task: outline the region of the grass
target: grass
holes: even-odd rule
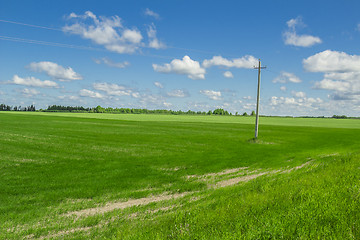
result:
[[[0,182],[0,238],[17,239],[26,237],[75,238],[164,239],[203,239],[334,238],[359,239],[359,176],[360,159],[358,154],[360,121],[350,119],[319,119],[261,118],[260,141],[253,141],[253,118],[206,116],[180,116],[55,113],[0,113]],[[68,212],[101,206],[114,202],[160,195],[164,194],[187,193],[183,198],[120,209],[103,214],[74,219],[63,216]],[[208,181],[220,181],[224,179],[189,180],[188,175],[202,176],[240,167],[247,167],[245,175],[254,172],[272,172],[247,182],[220,189],[209,189]],[[312,160],[310,166],[286,173],[275,173],[274,170],[288,169],[301,165]]]
[[[250,116],[245,117],[239,116],[198,115],[167,115],[145,114],[108,114],[86,113],[63,113],[55,112],[51,113],[47,112],[7,112],[7,114],[24,114],[29,115],[52,116],[56,116],[67,117],[104,119],[113,120],[138,121],[175,122],[193,122],[200,123],[198,122],[211,123],[226,123],[249,124],[255,124],[255,118]],[[327,128],[352,128],[360,129],[360,119],[345,119],[323,118],[302,118],[280,117],[260,117],[260,125],[292,126],[324,127]]]

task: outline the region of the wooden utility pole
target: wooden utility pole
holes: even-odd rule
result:
[[[259,63],[258,67],[254,67],[254,69],[258,69],[258,82],[257,93],[257,97],[256,114],[255,131],[255,139],[259,138],[258,137],[258,133],[259,117],[259,110],[260,94],[260,79],[261,69],[265,69],[267,67],[261,67],[261,62],[259,58]]]

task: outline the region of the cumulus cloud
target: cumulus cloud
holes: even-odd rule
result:
[[[273,78],[273,83],[290,83],[288,82],[295,83],[300,83],[301,81],[302,80],[295,75],[295,74],[283,71],[282,71],[279,76],[277,76],[274,80]]]
[[[314,87],[316,89],[320,89],[333,91],[331,98],[335,100],[357,99],[360,95],[360,55],[350,55],[344,52],[340,52],[336,51],[327,50],[322,52],[318,53],[303,60],[304,69],[310,72],[320,72],[324,73],[324,77],[321,81],[315,82]]]
[[[150,48],[159,49],[166,48],[166,45],[159,40],[156,35],[156,28],[154,24],[152,24],[148,26],[147,33],[149,40],[149,46]]]
[[[58,96],[59,99],[64,100],[77,100],[80,98],[78,96],[66,95],[61,95],[63,96]]]
[[[202,94],[206,96],[210,99],[215,100],[222,100],[221,96],[222,96],[220,91],[206,90],[200,90],[200,94]]]
[[[315,89],[319,89],[332,90],[341,92],[345,92],[349,90],[350,90],[351,86],[350,82],[342,81],[336,81],[329,79],[323,79],[323,80],[314,84]]]
[[[250,55],[247,55],[243,57],[230,60],[222,57],[223,56],[215,56],[211,59],[207,59],[203,61],[202,65],[204,66],[202,67],[208,68],[213,66],[217,66],[231,68],[231,67],[240,68],[252,68],[258,64],[258,60],[254,57]]]
[[[155,64],[151,65],[153,66],[154,71],[162,73],[173,73],[185,75],[192,79],[205,79],[205,76],[206,70],[200,66],[199,62],[193,60],[188,56],[184,56],[182,60],[178,59],[176,59],[172,60],[169,64],[159,65]]]
[[[296,19],[290,19],[287,23],[288,26],[288,30],[283,33],[284,41],[286,45],[291,45],[301,47],[310,47],[316,44],[318,44],[322,43],[322,41],[319,37],[308,35],[298,35],[295,29],[299,26],[305,26],[305,25],[302,21],[301,17],[297,17]]]
[[[146,8],[144,13],[147,17],[148,16],[152,17],[158,20],[159,18],[160,20],[160,15],[157,13],[153,11],[148,8]]]
[[[303,115],[310,116],[319,116],[320,112],[324,112],[324,105],[326,105],[322,99],[318,98],[304,97],[305,98],[289,97],[280,97],[274,96],[270,98],[269,105],[273,112],[276,112],[277,115],[288,115],[299,116]]]
[[[124,86],[115,84],[105,83],[95,83],[93,84],[93,88],[96,90],[105,92],[107,95],[118,96],[131,96],[133,92],[132,90]]]
[[[187,91],[183,90],[181,90],[177,89],[170,92],[165,93],[168,95],[166,96],[172,97],[176,97],[181,98],[188,97],[189,95],[189,93]]]
[[[223,74],[224,77],[229,78],[234,78],[233,74],[231,74],[233,73],[229,71],[225,71]]]
[[[32,97],[32,96],[40,94],[40,92],[35,89],[30,89],[26,88],[22,90],[21,89],[21,93],[25,96],[28,97]]]
[[[83,79],[81,75],[77,73],[70,67],[65,68],[62,66],[57,64],[57,63],[46,61],[42,61],[44,62],[33,62],[28,66],[32,71],[39,72],[43,72],[49,76],[57,80],[62,81],[66,81],[79,80]]]
[[[304,97],[300,98],[279,97],[273,96],[270,100],[270,105],[274,106],[281,105],[291,105],[296,106],[315,107],[314,103],[315,104],[318,104],[323,103],[323,100],[319,98],[308,98]]]
[[[108,17],[103,17],[105,16],[98,17],[90,11],[86,11],[84,15],[78,15],[74,13],[70,14],[69,19],[75,20],[75,23],[68,25],[64,26],[62,29],[64,32],[72,34],[81,36],[82,38],[91,40],[95,43],[104,46],[107,50],[116,52],[121,54],[124,53],[133,53],[137,50],[142,46],[142,41],[143,37],[139,30],[135,28],[127,28],[122,25],[121,20],[118,16]]]
[[[313,72],[326,72],[349,73],[354,73],[352,72],[360,73],[360,55],[350,55],[344,52],[333,51],[329,50],[325,50],[325,51],[318,53],[303,60],[303,64],[306,71]]]
[[[114,62],[110,59],[106,57],[99,59],[94,59],[95,63],[100,64],[105,64],[110,67],[120,68],[124,68],[130,65],[130,63],[126,61],[122,62]]]
[[[280,90],[285,92],[287,90],[286,86],[282,86],[281,85]]]
[[[87,97],[94,98],[103,99],[104,97],[103,95],[97,92],[92,91],[87,89],[82,89],[79,91],[79,95],[82,97]]]
[[[159,82],[154,82],[154,85],[157,87],[162,89],[163,88],[164,88],[162,84]]]
[[[163,96],[151,94],[141,94],[139,98],[139,102],[143,108],[169,108],[173,105],[171,103],[167,102]]]
[[[292,95],[295,97],[300,98],[305,98],[306,97],[306,93],[301,91],[297,92],[296,91],[292,91]]]
[[[55,82],[48,80],[42,81],[34,77],[30,77],[22,78],[17,75],[14,75],[12,79],[12,80],[5,82],[8,84],[12,84],[28,86],[46,88],[59,88],[58,84]]]

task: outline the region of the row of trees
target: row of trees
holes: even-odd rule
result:
[[[0,104],[0,111],[36,111],[35,105],[31,105],[26,107],[16,106],[12,107],[14,106],[4,105],[6,104]]]
[[[213,111],[209,110],[208,112],[202,111],[194,111],[190,110],[186,111],[178,110],[179,111],[161,109],[149,110],[150,109],[127,108],[114,108],[110,107],[104,108],[99,105],[99,106],[92,108],[87,108],[80,106],[68,106],[56,105],[52,105],[44,110],[40,109],[40,111],[51,112],[78,112],[101,113],[109,113],[132,114],[157,114],[180,115],[231,115],[233,114],[221,108],[216,109]],[[0,104],[0,111],[36,111],[35,105],[31,105],[26,107],[16,106],[11,106],[3,104]],[[235,116],[249,116],[245,111],[242,115],[236,112]],[[250,116],[256,115],[253,110]]]
[[[92,108],[86,108],[79,106],[73,107],[69,106],[53,105],[48,107],[45,111],[54,112],[79,112],[102,113],[108,113],[131,114],[157,114],[180,115],[233,115],[226,110],[219,108],[212,111],[211,110],[207,112],[203,111],[194,111],[190,110],[186,111],[178,110],[179,111],[161,109],[149,110],[150,109],[127,108],[114,108],[110,107],[104,108],[99,105],[99,106]],[[244,116],[249,116],[246,112],[241,115]],[[255,112],[253,111],[250,116],[255,115]],[[236,116],[240,116],[237,111]]]
[[[54,105],[50,106],[45,110],[42,111],[57,112],[90,112],[91,110],[91,108],[85,108],[81,106],[74,106],[76,107],[69,106]]]
[[[129,108],[110,108],[112,107],[104,108],[100,106],[100,105],[96,107],[92,108],[85,108],[81,106],[74,106],[76,107],[69,106],[53,105],[44,110],[40,109],[40,111],[51,112],[78,112],[101,113],[109,113],[132,114],[157,114],[180,115],[231,115],[233,114],[221,108],[216,109],[213,111],[209,110],[208,112],[202,111],[197,111],[197,112],[189,110],[187,111],[178,110],[178,111],[160,109],[154,110],[145,109]],[[11,106],[3,104],[0,104],[0,111],[36,111],[35,105],[25,106],[27,107],[17,106]],[[343,119],[352,118],[345,115],[333,115],[332,118],[339,119]],[[250,115],[245,112],[243,114],[235,113],[236,116],[255,116],[255,111],[252,111]],[[320,117],[324,119],[324,116]]]

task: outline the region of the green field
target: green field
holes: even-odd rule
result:
[[[316,119],[264,117],[260,119],[260,137],[258,142],[252,141],[254,133],[254,118],[229,116],[143,115],[75,113],[34,113],[0,112],[0,239],[40,238],[45,239],[222,239],[287,239],[291,238],[312,239],[360,239],[360,120],[348,119]]]

